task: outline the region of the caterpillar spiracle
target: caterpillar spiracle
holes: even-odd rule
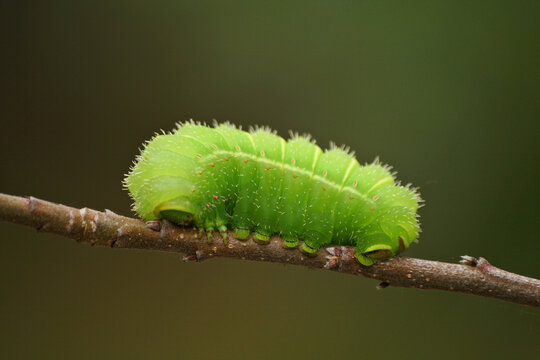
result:
[[[284,247],[293,248],[299,246],[304,253],[313,254],[322,246],[332,244],[355,246],[357,261],[367,266],[401,253],[417,238],[419,231],[417,211],[421,199],[415,188],[399,185],[388,166],[381,165],[377,160],[371,164],[361,165],[347,148],[332,146],[323,152],[308,135],[293,134],[287,141],[268,128],[257,128],[247,132],[228,123],[216,124],[212,127],[190,121],[179,125],[173,133],[157,135],[147,142],[124,181],[134,201],[133,209],[145,220],[165,219],[180,225],[193,224],[209,233],[218,230],[226,242],[228,230],[233,230],[236,239],[247,239],[253,230],[255,240],[261,243],[268,242],[272,234],[282,236]]]

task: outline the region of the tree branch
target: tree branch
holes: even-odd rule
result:
[[[380,280],[379,289],[389,286],[453,291],[482,296],[533,306],[540,307],[540,280],[511,273],[492,266],[486,259],[464,256],[460,264],[455,264],[404,257],[396,257],[369,267],[359,264],[355,257],[355,248],[347,246],[333,246],[322,249],[312,258],[295,249],[284,249],[280,237],[273,237],[267,245],[260,245],[254,242],[252,238],[242,241],[232,238],[226,243],[219,236],[211,242],[195,229],[178,227],[166,221],[152,221],[147,223],[143,221],[118,215],[109,210],[102,212],[86,208],[78,209],[37,199],[33,197],[25,198],[0,193],[0,220],[31,226],[40,231],[53,233],[69,237],[81,242],[117,248],[131,248],[177,252],[187,254],[183,259],[200,261],[217,257],[226,257],[246,260],[274,262],[318,268]]]

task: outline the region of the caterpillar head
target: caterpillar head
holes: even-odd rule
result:
[[[388,259],[403,252],[417,237],[419,232],[418,223],[415,212],[404,206],[396,206],[386,210],[376,218],[379,220],[374,222],[363,231],[365,235],[360,237],[357,243],[356,252],[359,262],[364,265],[369,266],[377,262]]]

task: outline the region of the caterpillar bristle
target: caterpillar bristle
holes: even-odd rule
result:
[[[316,143],[315,139],[313,139],[312,135],[308,133],[300,133],[295,131],[289,130],[289,141],[292,140],[303,139],[309,142],[314,145],[316,145]]]
[[[296,139],[300,137],[298,132],[296,131],[293,132],[293,130],[289,130],[289,139]]]
[[[380,160],[379,156],[376,156],[372,162],[369,164],[378,165],[380,164]]]
[[[332,151],[340,151],[349,156],[355,158],[355,152],[350,149],[350,147],[344,144],[338,146],[335,142],[331,141],[329,144],[329,148],[328,148],[324,150],[325,152]]]
[[[224,127],[228,127],[233,129],[237,129],[240,127],[238,127],[234,124],[230,123],[230,121],[221,122],[221,123],[219,122],[215,119],[213,119],[212,122],[212,126],[215,128]]]
[[[377,156],[378,164],[378,165],[382,167],[385,170],[389,172],[392,177],[396,180],[397,171],[391,171],[393,170],[393,166],[381,162]]]
[[[250,133],[263,132],[271,133],[272,134],[277,135],[277,130],[272,129],[268,126],[264,125],[254,125],[256,126],[251,126],[249,127],[249,131]]]

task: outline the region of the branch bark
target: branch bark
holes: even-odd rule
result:
[[[207,236],[194,229],[178,227],[166,221],[145,222],[141,220],[118,215],[109,210],[102,212],[86,208],[78,209],[38,199],[33,197],[25,198],[0,193],[0,220],[34,227],[39,231],[54,233],[74,239],[79,242],[118,248],[131,248],[177,252],[186,254],[184,260],[202,261],[210,258],[225,257],[245,260],[274,262],[318,268],[380,280],[379,289],[388,286],[452,291],[488,297],[536,307],[540,307],[540,280],[527,277],[505,271],[493,266],[485,259],[464,256],[460,264],[456,264],[402,257],[396,257],[369,267],[359,264],[355,257],[355,248],[347,246],[333,246],[322,249],[312,258],[295,249],[284,249],[280,237],[273,237],[267,245],[260,245],[254,242],[252,238],[244,241],[231,238],[226,242],[219,236],[209,243]]]

